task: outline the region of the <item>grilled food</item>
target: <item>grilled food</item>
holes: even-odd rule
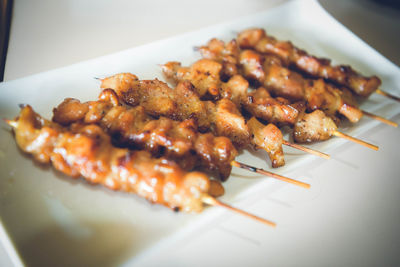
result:
[[[320,108],[331,117],[339,113],[345,116],[353,123],[358,121],[362,116],[362,112],[357,107],[357,102],[349,91],[344,88],[339,88],[327,83],[322,79],[314,80],[305,78],[300,74],[287,68],[284,61],[280,58],[276,56],[268,54],[261,54],[254,50],[246,49],[240,50],[238,46],[229,57],[238,56],[236,61],[238,73],[242,74],[250,83],[256,86],[261,85],[268,89],[271,94],[288,99],[292,101],[306,101],[309,112]],[[202,46],[200,52],[212,61],[219,61],[223,66],[225,54],[219,54],[224,49],[215,49],[213,38],[206,46]],[[219,46],[232,46],[232,42],[226,43],[219,41]],[[246,43],[243,38],[238,44],[244,43],[243,47],[249,47],[252,45]],[[273,117],[265,120],[272,121],[279,121]],[[196,63],[191,66],[192,72],[199,70],[193,69]],[[203,68],[203,72],[208,71]],[[208,52],[211,49],[213,53]],[[249,35],[249,38],[254,35]]]
[[[114,147],[111,143],[110,137],[98,126],[94,124],[75,124],[68,128],[47,120],[35,113],[29,105],[22,108],[18,117],[9,123],[14,129],[16,141],[20,149],[26,153],[31,154],[36,161],[47,164],[51,163],[55,169],[72,177],[77,177],[81,176],[91,183],[103,185],[113,190],[117,190],[136,194],[152,202],[164,205],[172,209],[188,212],[200,212],[203,208],[203,197],[217,191],[214,186],[221,188],[219,183],[211,182],[205,174],[198,172],[187,172],[182,169],[174,162],[163,157],[157,158],[152,157],[150,153],[145,151],[131,151],[127,149]]]
[[[287,66],[292,66],[314,77],[327,79],[339,85],[344,86],[350,89],[356,94],[363,97],[367,97],[372,93],[377,90],[381,83],[381,80],[376,76],[367,77],[362,75],[347,65],[341,65],[333,66],[330,60],[325,58],[320,58],[310,55],[305,51],[296,47],[289,41],[280,41],[271,36],[267,35],[264,29],[254,28],[242,31],[238,35],[237,41],[240,47],[244,49],[253,49],[261,53],[266,53],[275,55],[281,58]]]
[[[78,100],[70,98],[65,99],[60,105],[53,110],[53,121],[61,124],[65,126],[69,126],[73,123],[82,123],[87,124],[94,123],[98,125],[112,137],[113,142],[119,146],[127,147],[133,149],[143,149],[150,152],[155,157],[163,156],[175,161],[185,169],[191,169],[195,166],[199,166],[213,172],[217,172],[221,180],[226,180],[229,176],[232,168],[231,163],[238,154],[234,146],[228,138],[224,137],[216,137],[210,133],[198,133],[196,124],[193,119],[188,119],[181,122],[162,117],[155,119],[148,115],[142,106],[130,107],[121,104],[115,92],[111,89],[106,89],[101,92],[99,100],[82,103]]]
[[[211,59],[202,59],[197,61],[189,67],[182,67],[179,62],[169,62],[161,66],[163,72],[168,79],[176,84],[180,82],[188,81],[192,83],[202,99],[211,99],[215,100],[222,99],[228,99],[235,103],[238,110],[244,109],[252,115],[271,123],[282,125],[293,124],[298,114],[298,109],[302,109],[302,105],[300,102],[293,104],[282,98],[273,98],[266,92],[264,88],[248,93],[249,83],[243,76],[237,74],[229,78],[227,82],[222,81],[221,73],[223,64]],[[241,66],[237,65],[238,69]],[[261,95],[264,97],[261,100]]]
[[[164,116],[176,120],[194,119],[198,124],[201,131],[210,131],[217,136],[226,136],[240,149],[250,145],[266,150],[275,168],[284,165],[283,150],[280,150],[281,155],[278,156],[278,152],[271,153],[265,143],[254,143],[253,134],[249,129],[245,119],[240,112],[235,104],[230,100],[225,98],[215,102],[209,101],[202,101],[199,95],[191,83],[187,81],[178,83],[175,89],[170,88],[167,84],[157,80],[139,80],[135,75],[127,73],[121,73],[102,80],[101,88],[111,88],[115,90],[122,101],[129,105],[135,106],[139,105],[143,107],[146,112],[154,116]],[[278,133],[275,131],[266,131],[265,129],[264,134],[271,136],[265,136],[265,140],[274,140],[273,135]]]

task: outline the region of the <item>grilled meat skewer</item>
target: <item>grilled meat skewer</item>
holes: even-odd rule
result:
[[[367,77],[362,75],[351,68],[350,66],[344,65],[333,66],[330,60],[325,58],[320,58],[310,55],[305,51],[296,47],[289,41],[280,41],[271,36],[267,35],[263,29],[254,28],[252,29],[245,30],[238,34],[237,42],[242,49],[254,49],[259,52],[262,53],[274,54],[283,60],[286,64],[294,67],[314,77],[323,78],[350,89],[357,95],[364,97],[367,97],[377,90],[381,83],[381,80],[376,76]]]
[[[224,65],[214,60],[208,59],[202,59],[197,61],[189,67],[182,67],[180,63],[172,61],[161,66],[164,74],[168,80],[176,84],[183,81],[188,81],[192,83],[196,91],[202,99],[208,99],[217,100],[222,98],[231,100],[236,105],[238,109],[244,109],[254,116],[258,117],[271,123],[280,125],[293,124],[298,114],[298,110],[303,108],[303,104],[299,102],[291,104],[286,100],[282,98],[275,98],[270,97],[262,99],[254,97],[254,93],[248,93],[249,82],[240,75],[236,74],[228,79],[227,82],[222,81],[222,73]]]
[[[237,72],[235,75],[241,74],[253,85],[266,87],[275,97],[281,97],[278,101],[283,102],[285,98],[294,101],[306,101],[309,112],[320,108],[330,116],[335,116],[337,112],[343,115],[353,122],[357,122],[362,116],[362,112],[357,107],[357,103],[348,90],[342,88],[340,89],[324,82],[322,79],[317,80],[305,79],[299,74],[287,68],[283,62],[279,57],[268,55],[263,55],[253,50],[246,49],[242,50],[238,47],[235,49],[227,49],[238,43],[232,41],[226,44],[222,41],[215,39],[211,39],[206,46],[201,46],[199,50],[204,58],[210,62],[217,61],[214,65],[220,63],[222,70],[227,58],[236,58],[236,61],[230,60],[230,62],[236,62]],[[194,63],[191,67],[187,69],[194,73],[201,71]],[[207,68],[203,68],[203,73],[207,71]],[[176,75],[177,79],[184,75]],[[268,95],[263,99],[271,99]],[[176,68],[177,73],[183,72]]]
[[[192,169],[195,165],[203,167],[210,171],[217,172],[221,180],[226,180],[229,176],[232,168],[231,163],[238,154],[234,146],[228,138],[224,137],[216,137],[210,133],[201,134],[197,131],[197,127],[193,119],[188,119],[181,122],[162,117],[158,119],[154,119],[147,114],[142,106],[130,107],[121,105],[117,95],[112,89],[106,89],[101,92],[98,101],[91,101],[83,103],[76,99],[67,98],[53,110],[53,121],[61,124],[65,126],[69,126],[73,123],[82,123],[86,124],[95,123],[99,125],[102,129],[112,136],[113,142],[120,146],[138,149],[143,149],[152,153],[153,156],[164,156],[176,162],[185,169]]]
[[[334,116],[338,113],[344,116],[353,123],[358,122],[363,115],[361,110],[357,108],[357,102],[352,96],[350,92],[345,89],[341,90],[327,83],[322,79],[315,80],[303,78],[301,75],[285,67],[282,63],[279,58],[267,55],[263,56],[252,50],[243,50],[240,55],[240,62],[244,69],[246,69],[245,76],[251,78],[256,76],[255,72],[259,72],[261,68],[248,66],[251,61],[253,65],[258,64],[261,66],[264,75],[260,77],[259,81],[263,83],[263,85],[269,89],[272,94],[294,100],[306,100],[308,110],[312,111],[317,109],[321,109],[330,116]]]
[[[380,116],[368,112],[363,110],[357,110],[357,101],[350,91],[343,87],[337,87],[326,83],[321,79],[315,82],[309,79],[305,79],[299,74],[293,71],[289,70],[280,58],[269,54],[262,55],[253,51],[245,50],[241,52],[235,39],[226,44],[222,41],[214,38],[209,41],[207,45],[202,46],[198,49],[204,58],[215,60],[221,63],[223,69],[227,58],[231,62],[236,62],[236,74],[242,74],[253,84],[267,86],[271,90],[277,87],[280,94],[291,99],[303,99],[304,93],[301,89],[306,92],[306,97],[309,101],[309,109],[313,110],[320,107],[331,114],[328,115],[338,121],[334,114],[338,111],[354,122],[363,115],[364,115],[394,127],[398,127],[398,124]],[[269,61],[268,74],[270,75],[266,76],[265,65]],[[260,105],[255,108],[263,108]],[[236,61],[231,59],[236,57]],[[235,49],[231,48],[236,45]]]
[[[325,114],[318,112],[312,115],[304,116],[304,109],[297,108],[290,124],[297,123],[301,115],[302,121],[306,119],[313,121],[311,128],[303,127],[297,127],[293,133],[297,133],[293,138],[298,142],[305,142],[303,140],[316,141],[320,138],[326,140],[321,138],[326,134],[327,129],[323,127],[325,121],[338,120],[335,116],[338,111],[346,116],[354,122],[358,121],[363,112],[356,108],[356,101],[352,98],[351,94],[343,92],[329,85],[325,84],[323,80],[319,80],[315,84],[307,83],[305,79],[298,74],[290,75],[289,70],[284,68],[280,65],[275,64],[276,61],[280,62],[278,58],[273,58],[269,61],[276,67],[275,72],[279,75],[270,76],[264,69],[264,57],[253,51],[249,50],[239,51],[238,67],[238,71],[244,74],[249,81],[255,81],[270,86],[265,82],[271,82],[277,84],[278,91],[289,92],[292,99],[298,100],[301,98],[306,101],[308,109],[312,111],[320,108],[329,114],[329,119]],[[276,100],[272,103],[270,94],[262,87],[250,93],[243,89],[247,87],[243,82],[237,83],[243,79],[240,75],[236,74],[226,82],[222,81],[219,76],[220,72],[223,68],[220,63],[210,59],[203,59],[198,61],[189,67],[181,67],[179,63],[175,62],[170,62],[162,66],[167,78],[177,81],[181,81],[187,79],[195,84],[202,86],[203,92],[211,91],[206,88],[213,88],[212,91],[219,92],[218,97],[232,97],[239,95],[234,102],[242,104],[251,114],[259,117],[269,115],[267,111],[270,104],[276,106]],[[224,62],[223,58],[228,55],[230,59],[237,54],[235,49],[235,54],[220,54],[219,56],[218,52],[226,50],[217,49],[212,53],[206,53],[207,57],[214,57]],[[358,143],[373,149],[377,149],[377,147],[360,140],[346,136],[347,139]],[[337,126],[327,135],[330,136],[334,135],[344,137],[344,135],[336,130]],[[201,47],[200,51],[215,49],[215,45]],[[301,131],[303,136],[312,136],[313,138],[300,139],[299,131]],[[317,124],[313,118],[319,118],[324,120]],[[218,47],[223,47],[224,42],[217,42]],[[212,39],[209,43],[214,43],[216,39]],[[279,118],[279,116],[274,115],[274,118]],[[286,99],[278,99],[282,102]],[[317,125],[320,127],[317,131]],[[231,83],[234,78],[235,82]]]
[[[113,190],[135,193],[153,203],[161,204],[175,210],[181,210],[187,212],[200,212],[203,208],[203,196],[207,196],[212,193],[210,180],[205,174],[198,172],[187,172],[180,168],[176,163],[165,158],[153,158],[148,151],[130,151],[126,149],[113,147],[110,138],[99,126],[92,124],[84,125],[67,128],[55,123],[46,120],[34,112],[31,106],[27,105],[22,108],[18,117],[12,121],[7,121],[13,128],[15,135],[16,141],[20,149],[26,153],[31,154],[36,161],[46,164],[52,164],[54,168],[61,172],[73,177],[81,176],[91,183],[103,185]]]
[[[144,108],[146,112],[153,116],[164,116],[176,120],[194,119],[198,124],[201,131],[205,130],[210,131],[217,136],[226,136],[240,149],[250,145],[256,146],[265,149],[271,159],[273,167],[278,167],[284,165],[283,149],[269,151],[269,142],[275,142],[275,134],[282,134],[275,125],[269,126],[268,131],[264,130],[264,124],[262,128],[254,127],[253,131],[264,131],[264,136],[263,143],[254,144],[254,139],[250,138],[256,133],[250,131],[248,126],[244,118],[233,102],[228,99],[222,99],[214,103],[210,101],[202,101],[190,82],[183,82],[178,84],[175,89],[170,88],[167,84],[158,80],[139,80],[135,75],[128,73],[123,73],[111,76],[102,80],[101,88],[105,89],[110,88],[115,90],[122,101],[129,105],[134,106],[140,105]]]
[[[151,202],[167,206],[175,211],[194,212],[201,212],[206,205],[219,206],[267,225],[275,227],[275,223],[231,206],[214,198],[223,194],[224,190],[220,183],[209,179],[205,174],[198,172],[187,172],[181,169],[176,163],[165,158],[153,158],[148,151],[131,151],[113,146],[109,136],[98,126],[94,124],[83,125],[73,124],[69,129],[56,123],[48,121],[36,114],[28,104],[22,108],[18,117],[14,120],[4,120],[13,128],[17,144],[22,151],[32,155],[34,159],[41,163],[52,164],[55,169],[75,178],[81,176],[91,183],[100,184],[111,189],[135,194],[146,199]]]

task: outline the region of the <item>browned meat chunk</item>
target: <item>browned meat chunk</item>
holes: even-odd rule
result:
[[[329,139],[333,134],[333,132],[337,130],[337,126],[331,118],[326,116],[321,110],[316,110],[311,113],[307,114],[302,114],[294,126],[293,136],[295,141],[301,143],[305,143],[319,141],[323,141]]]
[[[265,126],[261,123],[253,116],[248,122],[248,126],[252,134],[252,142],[256,147],[260,147],[267,151],[272,163],[272,165],[274,168],[282,166],[285,164],[284,156],[282,148],[282,143],[283,137],[281,132],[274,124],[269,124]]]

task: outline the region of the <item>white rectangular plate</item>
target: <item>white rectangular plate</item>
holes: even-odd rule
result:
[[[74,180],[49,168],[38,165],[18,150],[9,128],[3,123],[0,132],[0,216],[6,230],[25,263],[39,265],[97,265],[155,265],[160,262],[171,266],[193,264],[199,266],[221,264],[239,265],[248,263],[320,265],[326,259],[337,260],[329,249],[345,256],[338,262],[361,264],[360,256],[368,258],[378,253],[375,246],[366,247],[367,242],[377,242],[376,235],[367,236],[367,228],[356,225],[369,219],[369,205],[363,205],[362,200],[377,200],[371,204],[378,209],[380,196],[390,196],[400,184],[391,176],[399,171],[399,164],[390,165],[391,154],[383,146],[386,140],[374,140],[372,136],[383,127],[387,131],[394,131],[392,141],[398,141],[398,130],[389,128],[364,117],[360,123],[342,131],[381,145],[381,152],[372,152],[335,138],[311,147],[332,154],[331,163],[287,149],[286,166],[275,171],[313,184],[310,191],[234,169],[232,176],[225,184],[226,192],[223,200],[277,222],[279,228],[273,229],[236,216],[217,208],[210,208],[198,215],[174,213],[166,208],[150,204],[136,196],[112,191],[88,184],[82,179]],[[53,107],[67,97],[74,97],[83,101],[96,99],[99,92],[99,84],[93,77],[104,77],[120,72],[132,72],[142,79],[163,79],[158,64],[177,59],[187,66],[200,57],[192,48],[204,44],[214,36],[227,41],[235,37],[235,33],[253,26],[266,28],[267,32],[283,40],[289,40],[313,54],[334,59],[334,63],[346,63],[366,74],[376,74],[382,78],[384,89],[400,96],[400,70],[334,20],[315,1],[294,1],[266,12],[88,61],[17,80],[0,84],[0,118],[14,118],[19,112],[18,103],[31,104],[37,112],[49,118]],[[362,105],[363,109],[390,118],[400,113],[400,105],[380,96],[374,95]],[[389,179],[363,180],[374,168],[367,162],[373,162],[378,154],[370,154],[377,153],[387,158],[380,168],[393,170],[380,174]],[[348,241],[358,247],[351,256],[345,248],[339,249],[333,236],[338,235],[338,245],[353,229],[363,229],[355,233],[366,238]],[[240,161],[267,168],[262,154],[253,155],[246,153],[240,156]],[[383,215],[399,220],[398,213],[393,213],[395,207],[388,204]],[[368,198],[372,184],[377,185],[375,198]],[[326,206],[342,214],[324,213]],[[314,231],[302,232],[311,226],[315,226]],[[388,246],[399,243],[396,238],[392,243],[383,243]],[[349,223],[350,228],[340,222],[340,218]],[[391,224],[384,234],[390,235]],[[221,251],[227,252],[224,257],[219,257]],[[329,229],[334,229],[332,233],[324,236]],[[350,190],[357,196],[345,194]],[[354,205],[354,210],[350,209],[346,205]]]

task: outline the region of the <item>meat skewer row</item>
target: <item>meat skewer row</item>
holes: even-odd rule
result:
[[[320,108],[329,114],[334,114],[335,110],[346,117],[352,122],[355,123],[364,115],[380,121],[394,127],[398,127],[397,123],[357,108],[357,102],[349,91],[345,88],[340,89],[326,82],[322,79],[314,80],[303,78],[300,74],[290,70],[282,65],[281,60],[273,56],[267,55],[263,64],[263,68],[265,72],[265,76],[264,85],[269,87],[274,94],[279,95],[283,95],[289,98],[297,98],[302,97],[306,99],[309,107],[312,110]],[[246,50],[241,54],[244,62],[246,62],[246,57],[259,57],[253,50]],[[251,76],[251,70],[247,73]]]
[[[101,88],[114,88],[121,100],[127,104],[133,106],[141,105],[146,112],[154,116],[165,116],[178,120],[195,119],[203,129],[208,129],[220,136],[227,136],[241,148],[247,145],[252,145],[263,148],[268,153],[273,165],[284,163],[282,147],[282,134],[277,127],[271,124],[266,126],[260,123],[254,118],[250,120],[250,124],[246,124],[243,118],[232,102],[226,99],[221,101],[216,105],[209,101],[201,101],[198,95],[193,90],[193,86],[188,82],[181,83],[174,89],[170,88],[167,84],[158,80],[139,80],[135,75],[128,73],[122,73],[103,79],[102,80]],[[309,184],[305,183],[282,176],[262,169],[252,167],[246,169],[306,188],[310,188]],[[237,167],[246,165],[233,161],[230,164]],[[252,130],[250,139],[250,129]]]
[[[293,124],[298,116],[299,110],[303,109],[303,103],[299,103],[291,104],[286,100],[282,98],[274,99],[270,97],[262,103],[255,103],[252,96],[247,93],[249,83],[241,76],[236,74],[226,82],[222,82],[220,75],[223,68],[218,62],[206,59],[203,59],[196,62],[190,67],[181,67],[180,62],[169,62],[161,66],[167,79],[176,83],[187,81],[191,82],[199,96],[204,99],[228,99],[235,103],[238,109],[244,108],[254,116],[270,122],[270,124]],[[282,139],[282,144],[328,159],[330,158],[327,154],[294,144]],[[249,127],[256,124],[257,120],[253,118],[248,121]]]
[[[81,176],[91,183],[100,184],[113,190],[135,193],[153,203],[157,203],[168,207],[176,211],[193,212],[201,212],[205,204],[224,207],[268,225],[275,227],[275,223],[237,209],[219,201],[214,197],[223,193],[223,187],[216,181],[212,182],[205,174],[198,172],[186,172],[175,163],[165,158],[153,158],[149,152],[143,151],[131,151],[127,149],[117,148],[112,145],[109,136],[98,126],[93,124],[77,126],[72,130],[46,120],[34,112],[31,106],[27,105],[22,108],[18,117],[14,120],[4,120],[13,128],[17,144],[22,151],[32,155],[35,160],[41,163],[50,164],[59,171],[75,178]],[[217,189],[215,194],[215,184]]]
[[[304,110],[299,111],[298,115],[293,125],[293,138],[296,142],[301,143],[308,143],[327,140],[334,136],[340,137],[375,150],[379,150],[377,146],[370,144],[366,142],[350,136],[338,131],[337,123],[331,116],[327,116],[323,111],[317,109],[309,113],[305,113]],[[248,96],[255,100],[251,100],[253,103],[262,105],[266,99],[270,96],[268,92],[265,88],[261,87],[256,90],[248,94],[250,95]]]
[[[393,99],[399,101],[400,98],[378,89],[381,84],[381,80],[376,76],[366,77],[351,68],[350,66],[344,65],[332,66],[330,60],[325,58],[319,58],[309,54],[305,51],[296,47],[289,41],[282,41],[278,40],[273,37],[266,34],[265,30],[257,28],[245,30],[238,34],[237,41],[240,47],[244,49],[254,49],[259,52],[273,54],[279,56],[286,64],[294,67],[311,76],[326,79],[340,85],[348,88],[357,95],[363,97],[368,97],[374,92],[375,92]]]
[[[112,136],[117,145],[146,150],[157,156],[164,156],[175,161],[185,169],[192,169],[196,164],[210,171],[217,171],[220,179],[224,182],[230,175],[232,166],[238,167],[247,165],[234,160],[238,153],[231,141],[225,137],[216,137],[210,133],[203,134],[198,132],[193,119],[185,120],[181,122],[162,117],[156,120],[146,114],[143,107],[139,106],[131,108],[121,105],[115,92],[111,89],[105,89],[100,93],[99,100],[82,103],[78,100],[70,98],[65,99],[58,107],[53,110],[53,121],[62,125],[67,126],[73,123],[95,123]],[[281,176],[250,166],[244,169],[275,177],[276,178],[308,189],[311,185]]]
[[[225,97],[235,103],[238,108],[245,107],[251,114],[251,102],[248,101],[248,94],[249,82],[240,75],[238,70],[239,64],[235,65],[237,72],[232,76],[226,76],[230,74],[224,73],[225,65],[224,60],[220,63],[215,60],[207,59],[201,59],[192,64],[190,67],[183,67],[180,62],[172,61],[165,64],[161,65],[163,73],[167,80],[175,84],[184,81],[188,81],[192,83],[196,91],[202,99],[208,99],[217,100]],[[265,103],[265,117],[262,118],[272,123],[287,124],[293,124],[298,114],[298,110],[301,109],[302,103],[291,104],[286,100],[282,98],[273,99],[269,97],[269,102]],[[225,83],[223,76],[228,78]]]
[[[300,74],[285,67],[282,63],[280,59],[272,55],[267,55],[263,56],[252,50],[243,50],[240,55],[240,63],[244,71],[244,75],[249,79],[255,79],[254,72],[259,73],[263,69],[263,75],[259,76],[258,81],[268,88],[275,95],[284,97],[295,100],[304,99],[309,110],[321,109],[330,116],[334,116],[338,113],[344,116],[353,123],[358,122],[364,114],[365,115],[385,123],[391,126],[397,127],[397,123],[391,121],[381,117],[359,109],[356,101],[350,92],[344,88],[340,89],[326,82],[322,79],[315,80],[303,78]]]
[[[278,58],[272,57],[270,59],[271,65],[275,67],[274,71],[265,70],[264,57],[251,50],[245,50],[240,52],[239,48],[231,50],[236,42],[232,41],[227,44],[217,39],[212,39],[207,46],[203,46],[198,49],[204,57],[218,60],[225,62],[223,58],[229,55],[229,58],[233,58],[238,57],[236,61],[237,66],[235,70],[244,74],[248,80],[268,86],[273,86],[278,88],[278,93],[291,96],[296,100],[302,96],[308,101],[308,106],[312,110],[321,105],[323,108],[331,113],[330,117],[335,119],[337,125],[338,120],[332,115],[339,107],[343,114],[347,115],[353,122],[358,120],[360,113],[356,108],[352,108],[347,102],[356,107],[356,101],[349,92],[342,92],[329,85],[327,85],[321,79],[318,87],[306,86],[306,81],[302,76],[283,67]],[[265,113],[256,108],[262,106],[270,96],[264,88],[260,88],[250,93],[252,102],[256,99],[255,107],[250,106],[252,114],[256,116],[264,116],[265,120],[269,120]],[[327,129],[321,127],[319,135],[317,129],[314,128],[315,137],[311,139],[307,138],[307,140],[317,141],[319,136],[330,136],[335,135],[347,139],[376,150],[378,147],[339,132],[328,131],[329,135],[323,134]],[[381,121],[392,126],[397,127],[397,123],[364,111],[361,113]],[[321,112],[315,118],[321,117]],[[274,75],[268,75],[271,71]],[[295,134],[295,140],[299,141]],[[311,132],[305,135],[310,136]],[[323,123],[318,124],[322,127]],[[305,133],[303,129],[302,136]]]
[[[212,132],[215,136],[225,136],[229,138],[239,150],[251,145],[263,148],[268,154],[271,160],[273,167],[284,166],[284,160],[282,146],[282,134],[278,128],[272,124],[259,128],[254,123],[250,128],[234,103],[228,99],[222,99],[214,103],[210,101],[202,101],[191,83],[186,81],[178,84],[174,89],[170,88],[167,84],[158,80],[139,80],[135,75],[128,73],[121,73],[102,79],[101,88],[105,89],[108,88],[114,89],[121,100],[128,105],[135,106],[139,105],[143,107],[147,113],[153,116],[164,116],[176,120],[195,119],[201,132],[208,131]],[[263,138],[253,138],[262,134]]]
[[[248,121],[247,123],[233,102],[228,99],[222,99],[215,104],[209,101],[201,101],[197,92],[194,92],[192,84],[188,82],[179,83],[174,90],[164,83],[157,80],[149,81],[139,81],[133,74],[123,73],[106,78],[102,80],[102,88],[117,88],[116,90],[125,100],[128,104],[145,106],[146,111],[153,115],[161,115],[180,120],[185,119],[189,117],[196,118],[200,126],[204,126],[212,131],[217,135],[221,135],[229,137],[233,142],[242,146],[251,144],[258,148],[262,148],[268,152],[273,167],[278,167],[284,165],[284,160],[282,146],[283,143],[293,145],[283,140],[282,134],[278,128],[272,124],[265,126],[257,121],[255,118]],[[157,103],[163,103],[162,108],[156,107]],[[325,154],[325,158],[330,157]],[[251,135],[251,139],[247,138]]]
[[[207,59],[202,59],[193,64],[191,67],[181,67],[180,62],[169,62],[163,66],[163,70],[167,77],[175,81],[174,82],[188,80],[198,87],[199,94],[203,93],[203,96],[211,95],[215,91],[221,93],[215,93],[214,96],[232,99],[234,102],[242,104],[252,115],[268,120],[271,119],[270,112],[265,112],[267,106],[269,109],[271,102],[275,107],[280,106],[276,102],[270,101],[271,97],[268,92],[263,88],[259,88],[251,93],[247,93],[248,83],[241,75],[235,75],[225,83],[220,80],[219,73],[222,69],[222,65],[215,61]],[[310,142],[327,140],[333,135],[339,136],[363,145],[376,151],[378,147],[343,134],[337,131],[337,126],[328,128],[323,127],[324,123],[316,124],[314,119],[313,127],[310,128],[311,124],[307,124],[308,127],[294,127],[294,140],[302,144],[306,140]],[[293,124],[298,122],[300,115],[305,112],[300,109],[295,109],[293,104],[291,107],[293,112],[291,120],[284,120],[284,123]],[[274,119],[285,117],[275,114],[271,117]],[[318,113],[314,118],[320,118],[325,113]],[[311,119],[311,116],[302,116],[302,120]],[[352,110],[346,106],[347,114],[351,114]],[[297,136],[308,136],[304,139]],[[357,118],[357,111],[353,117]],[[285,100],[278,99],[280,103]]]
[[[162,156],[175,161],[184,169],[191,169],[197,165],[214,172],[217,171],[221,180],[225,181],[229,176],[232,168],[231,163],[238,154],[237,150],[228,138],[224,137],[216,137],[210,133],[201,134],[197,131],[197,127],[193,119],[185,120],[181,122],[162,117],[158,119],[154,119],[146,113],[142,106],[130,107],[121,105],[117,95],[112,89],[104,89],[100,94],[98,100],[81,103],[78,99],[67,98],[53,110],[53,121],[67,127],[73,123],[80,123],[89,124],[94,123],[98,125],[112,137],[113,143],[119,146],[149,151],[152,155],[157,157]]]
[[[279,58],[265,55],[270,64],[265,61],[263,56],[254,51],[248,50],[241,51],[236,41],[232,40],[226,44],[222,41],[214,38],[208,42],[207,46],[202,46],[198,49],[204,58],[218,61],[222,63],[222,74],[229,77],[229,74],[234,75],[240,73],[244,75],[248,80],[254,83],[272,87],[286,87],[281,90],[283,96],[294,100],[303,99],[306,95],[309,109],[313,110],[317,108],[322,108],[332,116],[337,111],[347,117],[351,122],[356,122],[364,115],[380,121],[391,126],[398,127],[397,123],[371,113],[362,110],[358,110],[356,101],[350,92],[344,88],[338,88],[326,83],[321,79],[315,82],[305,79],[299,74],[290,71]],[[225,70],[228,59],[230,74]],[[269,67],[268,76],[265,70],[267,63]],[[235,69],[230,66],[236,64]]]

